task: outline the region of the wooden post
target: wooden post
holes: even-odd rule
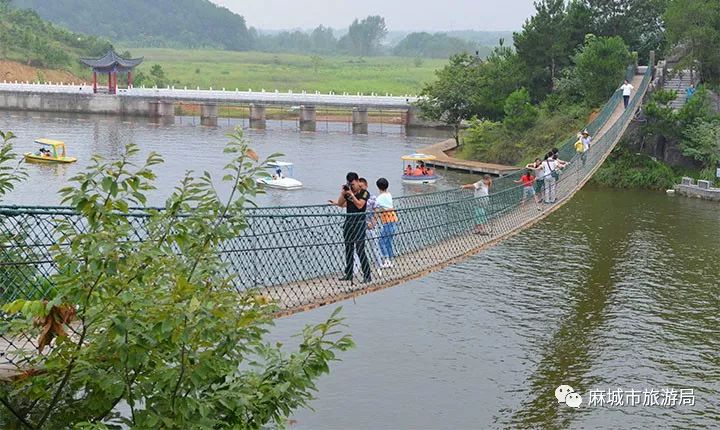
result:
[[[93,92],[96,93],[97,93],[97,73],[94,69],[93,74]]]
[[[112,92],[112,72],[108,72],[108,93],[111,94]]]

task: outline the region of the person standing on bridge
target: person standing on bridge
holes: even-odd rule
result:
[[[578,140],[575,142],[574,147],[576,151],[577,154],[579,155],[583,166],[586,164],[586,153],[587,149],[586,149],[582,139],[582,135],[578,134]]]
[[[519,180],[514,181],[514,183],[521,184],[523,185],[523,195],[521,201],[521,206],[524,206],[527,200],[535,197],[535,191],[534,187],[535,177],[532,170],[528,168]]]
[[[582,160],[584,165],[586,161],[587,153],[589,150],[592,143],[592,138],[588,130],[584,129],[581,133],[580,140],[582,142],[583,148],[583,156]]]
[[[380,238],[380,247],[385,260],[382,266],[384,268],[390,268],[394,266],[393,259],[394,259],[393,236],[396,231],[396,225],[398,221],[398,217],[394,207],[392,196],[388,190],[389,186],[389,181],[385,178],[380,178],[375,182],[380,192],[376,200],[377,206],[376,210],[382,224],[382,228]]]
[[[533,173],[535,178],[534,182],[535,200],[537,204],[541,203],[542,199],[543,190],[544,184],[544,170],[542,161],[540,158],[536,158],[534,162],[526,165],[526,168],[531,170]],[[541,207],[538,204],[537,209],[541,211]]]
[[[629,104],[630,98],[634,89],[634,86],[626,79],[623,84],[620,88],[622,91],[623,98],[624,108],[627,108]]]
[[[337,200],[329,200],[329,203],[336,206],[346,208],[347,214],[344,221],[343,230],[343,234],[345,246],[345,275],[339,280],[352,281],[353,277],[353,255],[356,251],[360,260],[365,282],[371,282],[371,268],[365,250],[366,226],[366,219],[365,212],[369,193],[361,187],[358,174],[354,172],[349,172],[346,176],[347,183],[342,186],[341,193]]]
[[[381,253],[381,244],[379,238],[379,227],[376,218],[375,213],[378,209],[377,201],[377,197],[370,193],[368,183],[365,177],[359,178],[360,185],[363,190],[368,191],[368,196],[365,213],[367,226],[366,235],[366,248],[369,248],[369,253],[373,258],[377,268],[378,275],[382,276],[381,268],[383,264],[383,259]],[[354,273],[359,272],[361,268],[361,264],[357,249],[354,255]]]
[[[490,205],[489,198],[489,191],[492,186],[492,180],[491,176],[486,174],[483,179],[477,182],[461,186],[461,189],[474,189],[474,194],[476,206],[474,209],[474,213],[475,225],[474,234],[482,234],[486,235],[490,234],[490,229],[488,225],[488,210]]]
[[[590,135],[589,131],[586,129],[584,129],[581,134],[581,140],[583,144],[585,152],[589,150],[592,143],[592,138]]]
[[[557,181],[556,176],[558,168],[558,164],[553,153],[551,152],[546,155],[543,164],[544,174],[543,172],[544,180],[544,202],[547,204],[555,203],[556,199],[556,185]]]

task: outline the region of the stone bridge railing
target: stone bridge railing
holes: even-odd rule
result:
[[[253,91],[228,90],[224,89],[153,88],[135,87],[117,90],[117,94],[95,94],[91,85],[83,84],[11,82],[2,82],[0,86],[0,109],[64,112],[75,113],[94,113],[145,116],[161,119],[165,122],[173,122],[175,114],[175,105],[179,103],[201,105],[201,124],[212,126],[217,125],[219,105],[244,105],[249,108],[250,128],[265,128],[267,106],[290,107],[297,111],[300,131],[316,131],[316,112],[318,107],[332,108],[350,111],[354,132],[367,133],[370,111],[397,111],[404,115],[405,126],[423,125],[412,104],[418,100],[417,96],[396,96],[389,94],[363,94],[306,92]]]

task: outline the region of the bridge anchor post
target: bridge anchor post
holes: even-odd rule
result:
[[[201,125],[206,126],[210,126],[214,127],[218,125],[218,116],[219,109],[217,103],[206,103],[201,105]]]
[[[316,132],[316,110],[315,106],[300,106],[299,117],[299,127],[301,131],[308,132]]]
[[[368,134],[368,130],[369,118],[368,111],[367,107],[354,107],[352,111],[352,130],[353,134]]]
[[[174,102],[165,100],[149,101],[149,117],[152,123],[174,124],[175,120],[175,115]]]
[[[266,129],[266,108],[264,105],[254,104],[249,104],[249,129]]]

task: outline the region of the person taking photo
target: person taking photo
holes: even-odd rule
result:
[[[353,277],[353,254],[357,253],[360,261],[365,283],[371,282],[371,268],[365,251],[366,229],[366,219],[365,212],[369,195],[368,191],[361,187],[358,174],[354,172],[349,172],[346,176],[347,183],[342,186],[340,194],[337,200],[329,200],[329,203],[336,206],[346,208],[346,215],[343,227],[343,235],[345,247],[345,275],[339,280],[346,281],[352,281]]]

